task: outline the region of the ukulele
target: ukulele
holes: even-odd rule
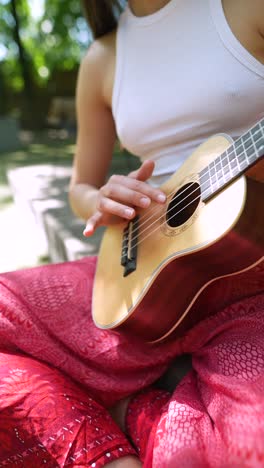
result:
[[[167,201],[164,205],[152,204],[148,209],[138,209],[136,217],[129,222],[125,221],[107,228],[103,237],[98,257],[92,301],[92,312],[94,322],[98,328],[127,330],[149,342],[157,342],[163,340],[176,330],[191,310],[193,305],[206,286],[219,278],[238,274],[257,265],[264,259],[264,183],[244,176],[244,172],[259,162],[264,155],[264,117],[249,130],[234,142],[228,135],[218,134],[210,138],[198,147],[180,168],[160,187],[167,197]]]

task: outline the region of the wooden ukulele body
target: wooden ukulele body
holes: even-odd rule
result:
[[[236,274],[262,261],[264,253],[264,184],[242,176],[205,203],[200,201],[193,214],[181,226],[171,227],[166,221],[168,206],[176,192],[189,183],[196,183],[198,173],[230,145],[230,139],[224,135],[216,135],[208,140],[197,149],[182,166],[161,188],[168,196],[167,206],[152,206],[147,210],[138,210],[139,216],[143,221],[139,231],[137,258],[137,269],[127,276],[123,276],[123,267],[120,262],[124,223],[107,229],[102,242],[97,265],[93,297],[93,318],[96,325],[103,329],[122,327],[150,342],[162,340],[175,331],[190,311],[198,296],[209,283],[220,277]]]

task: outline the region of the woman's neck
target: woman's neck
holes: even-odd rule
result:
[[[139,17],[143,16],[147,16],[152,14],[156,12],[162,8],[171,1],[169,0],[129,0],[129,5],[134,15]]]

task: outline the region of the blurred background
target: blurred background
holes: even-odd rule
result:
[[[79,64],[93,38],[81,11],[80,0],[68,0],[0,0],[0,227],[0,272],[52,262],[70,260],[97,252],[102,232],[88,242],[82,236],[83,222],[74,218],[68,207],[67,194],[76,134],[75,91]],[[131,155],[120,151],[117,144],[111,171],[125,173],[136,166],[136,161]]]
[[[82,14],[79,0],[70,0],[63,2],[56,0],[0,0],[0,84],[1,88],[0,115],[8,115],[18,118],[23,128],[38,130],[48,125],[58,127],[64,122],[69,128],[74,127],[74,106],[73,101],[78,67],[82,56],[91,42],[91,35]]]

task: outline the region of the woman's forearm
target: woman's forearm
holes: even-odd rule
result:
[[[98,189],[90,185],[86,184],[76,184],[71,186],[69,190],[69,201],[71,208],[73,212],[76,216],[81,218],[85,221],[95,212],[96,208],[96,204]]]

